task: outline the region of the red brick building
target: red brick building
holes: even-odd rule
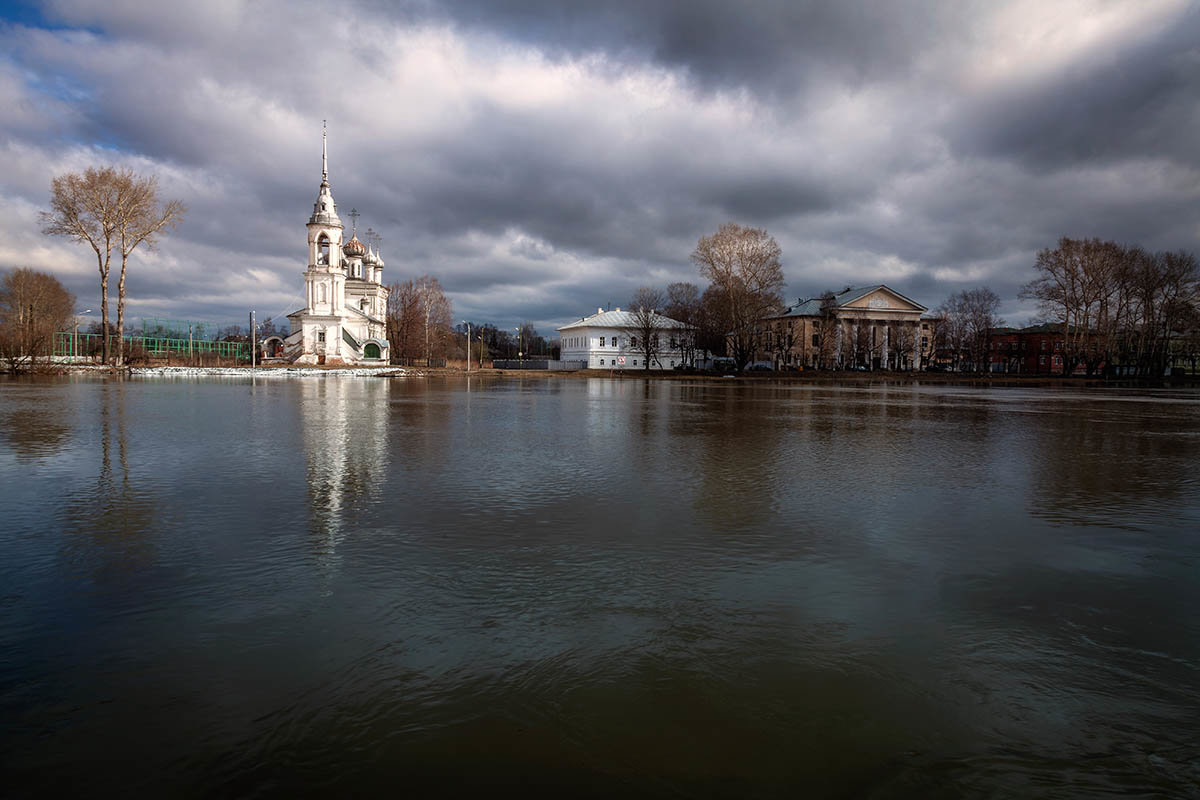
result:
[[[1054,324],[1043,324],[1019,329],[1013,328],[1000,328],[993,330],[989,356],[989,371],[994,372],[1022,374],[1063,374],[1064,338],[1061,326]],[[1086,371],[1084,364],[1078,364],[1071,374],[1082,374]]]

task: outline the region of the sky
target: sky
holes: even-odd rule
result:
[[[1001,314],[1010,325],[1030,322],[1035,306],[1017,297],[1038,253],[1062,236],[1105,238],[1156,250],[1200,250],[1200,4],[1178,0],[1075,0],[900,2],[773,0],[623,0],[590,4],[545,0],[323,0],[209,0],[191,3],[148,0],[9,2],[0,4],[0,269],[28,266],[53,273],[77,296],[79,309],[98,308],[98,277],[91,249],[39,232],[53,175],[113,163],[159,178],[161,195],[187,204],[185,221],[152,251],[137,251],[130,265],[128,316],[222,321],[282,316],[302,307],[307,221],[320,184],[321,120],[328,123],[330,183],[344,223],[352,206],[382,238],[386,282],[436,275],[452,301],[456,318],[508,327],[529,320],[544,334],[600,307],[625,306],[638,286],[702,280],[690,256],[698,240],[728,221],[766,229],[781,244],[788,302],[847,287],[886,284],[932,309],[961,289],[989,286],[1002,298]]]

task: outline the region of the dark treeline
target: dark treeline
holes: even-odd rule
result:
[[[507,329],[499,328],[493,324],[468,321],[471,335],[471,358],[474,363],[491,359],[514,359],[520,357],[546,359],[557,359],[561,355],[558,339],[550,339],[540,334],[532,323],[524,322],[519,328]],[[455,326],[456,342],[460,352],[465,352],[468,323],[464,322]]]
[[[1157,252],[1097,239],[1072,239],[1063,237],[1055,248],[1039,251],[1035,265],[1037,276],[1022,288],[1021,298],[1035,300],[1044,321],[1060,326],[1064,340],[1062,355],[1064,375],[1083,365],[1090,376],[1103,369],[1107,374],[1117,367],[1136,375],[1163,375],[1173,356],[1182,352],[1194,362],[1198,348],[1196,339],[1200,328],[1200,273],[1195,255],[1183,251]]]
[[[75,299],[54,276],[27,268],[9,270],[0,277],[0,362],[8,371],[17,372],[37,368],[39,359],[44,358],[51,350],[55,333],[70,326]]]

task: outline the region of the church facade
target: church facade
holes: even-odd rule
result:
[[[312,214],[307,224],[308,266],[304,273],[306,306],[288,315],[292,334],[280,343],[283,357],[296,364],[359,364],[388,363],[390,356],[386,331],[388,289],[383,282],[384,261],[377,250],[359,240],[353,229],[351,238],[343,243],[344,227],[339,217],[328,179],[327,139],[323,130],[322,179]]]

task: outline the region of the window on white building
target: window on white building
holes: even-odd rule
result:
[[[317,342],[322,343],[326,342],[326,335],[324,331],[319,331],[317,334]]]
[[[600,365],[604,365],[605,363],[605,362],[604,358],[600,358],[599,363]]]
[[[605,345],[605,337],[600,337],[599,342],[599,347],[604,347]]]

